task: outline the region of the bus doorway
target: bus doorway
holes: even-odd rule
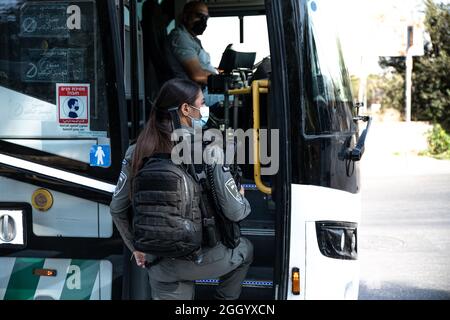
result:
[[[253,209],[249,218],[242,223],[242,231],[255,245],[255,261],[244,284],[243,297],[301,299],[326,297],[335,299],[356,298],[358,293],[357,230],[360,215],[359,174],[358,162],[363,149],[365,133],[360,136],[356,124],[359,120],[368,121],[368,117],[359,117],[354,110],[350,86],[341,48],[336,34],[329,25],[333,11],[332,2],[304,1],[288,1],[280,3],[273,1],[216,1],[209,3],[210,17],[207,28],[220,30],[222,45],[212,44],[211,48],[225,48],[231,41],[239,45],[247,39],[266,44],[270,51],[261,57],[270,68],[259,87],[252,88],[253,77],[257,70],[256,65],[250,70],[232,70],[233,86],[225,93],[235,98],[211,111],[216,122],[209,125],[224,130],[228,128],[257,131],[256,140],[260,139],[263,128],[277,133],[268,144],[276,146],[280,164],[277,172],[262,177],[255,173],[255,167],[265,167],[260,163],[242,164],[244,186]],[[208,297],[218,279],[198,281],[199,297]],[[260,29],[254,35],[246,36],[252,25],[245,22],[262,16],[268,33]],[[253,144],[255,135],[249,134],[246,154],[252,154],[249,144]],[[229,19],[226,27],[214,27],[216,20]],[[185,2],[175,2],[175,18]],[[209,40],[206,32],[201,40],[207,51]],[[258,103],[254,103],[256,90]],[[224,50],[219,49],[218,58]]]
[[[276,207],[272,195],[259,191],[255,183],[253,164],[243,164],[241,166],[243,174],[241,181],[252,207],[252,214],[241,225],[243,235],[251,240],[255,247],[255,258],[247,278],[244,283],[243,298],[273,299],[275,294],[274,284],[275,228]],[[175,1],[173,6],[162,3],[158,4],[154,1],[145,1],[135,16],[142,16],[143,48],[151,48],[155,49],[152,54],[143,59],[147,62],[145,79],[146,83],[145,88],[148,89],[151,84],[159,85],[165,64],[164,57],[168,54],[159,54],[160,48],[166,47],[161,42],[175,26],[175,21],[171,19],[180,15],[184,2]],[[257,37],[264,44],[264,50],[258,50],[258,58],[260,63],[265,57],[264,65],[259,68],[259,79],[268,79],[270,69],[269,48],[264,3],[259,1],[257,5],[234,6],[234,11],[223,11],[223,5],[209,5],[211,17],[208,28],[217,28],[217,24],[214,20],[230,19],[237,32],[225,33],[230,37],[234,37],[235,44],[239,46],[239,26],[243,26],[247,30],[244,37],[255,42]],[[213,120],[208,124],[208,128],[222,129],[224,133],[225,128],[239,128],[244,134],[247,156],[252,152],[253,140],[253,107],[250,92],[243,94],[231,94],[229,103],[226,107],[223,100],[215,109],[210,108]],[[211,292],[218,283],[218,279],[204,279],[197,281],[197,298],[202,299],[212,296]],[[261,95],[261,129],[268,130],[268,88],[266,84],[266,93]],[[240,77],[236,80],[240,87],[249,87],[253,79]],[[254,23],[255,16],[260,20],[263,29],[257,35]],[[229,127],[224,127],[224,113],[228,113]],[[247,75],[253,77],[253,63],[250,69],[245,71]],[[265,175],[264,180],[267,185],[271,185],[271,177]],[[223,51],[229,43],[225,40],[220,45]],[[207,39],[201,38],[207,51]],[[248,17],[249,21],[242,24],[243,17]],[[155,65],[159,66],[161,72],[155,72]],[[168,13],[166,8],[171,8],[174,13]],[[146,96],[149,97],[153,94],[146,92]],[[254,50],[250,43],[248,47]],[[152,87],[150,93],[155,91]],[[238,75],[240,70],[235,70]],[[234,15],[239,12],[239,16]]]

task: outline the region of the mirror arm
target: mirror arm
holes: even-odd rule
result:
[[[364,152],[365,146],[365,141],[371,125],[372,119],[372,117],[368,116],[358,116],[360,115],[353,117],[353,121],[357,122],[358,121],[362,121],[367,122],[367,126],[366,127],[359,138],[357,143],[355,147],[352,149],[348,149],[346,153],[345,158],[346,159],[354,161],[360,161]]]

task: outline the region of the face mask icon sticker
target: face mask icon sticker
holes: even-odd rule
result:
[[[71,98],[69,99],[68,99],[65,105],[64,111],[65,111],[69,118],[78,118],[80,114],[82,114],[84,110],[83,111],[82,102],[77,98]]]

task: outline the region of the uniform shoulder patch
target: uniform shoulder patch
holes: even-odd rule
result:
[[[242,196],[241,195],[233,178],[230,178],[225,184],[225,186],[228,192],[232,195],[235,200],[242,204],[243,204]]]
[[[114,196],[117,196],[122,190],[126,183],[127,179],[127,175],[122,171],[121,170],[118,182],[114,192]]]

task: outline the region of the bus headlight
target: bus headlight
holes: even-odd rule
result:
[[[338,259],[353,260],[357,259],[357,223],[330,221],[316,221],[316,229],[319,249],[323,255],[332,258]]]
[[[26,225],[25,214],[24,210],[17,208],[11,208],[10,206],[6,206],[2,209],[2,203],[0,203],[0,248],[5,248],[20,249],[26,247]]]

